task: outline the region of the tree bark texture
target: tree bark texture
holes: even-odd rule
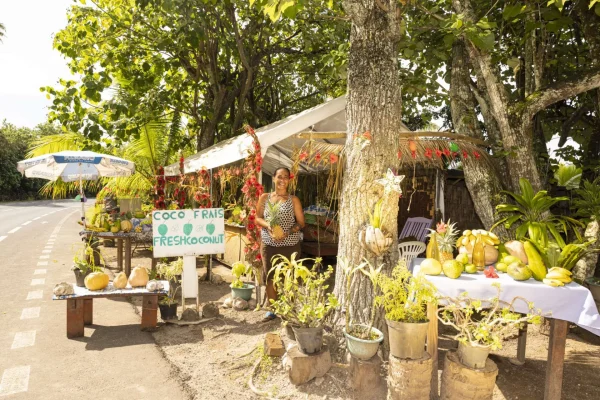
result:
[[[453,45],[451,76],[450,87],[450,104],[453,124],[457,133],[483,140],[483,135],[478,126],[477,117],[475,113],[475,98],[470,88],[470,75],[468,61],[468,56],[463,39],[457,39]],[[501,181],[493,165],[486,162],[478,162],[474,163],[465,163],[464,168],[465,181],[478,215],[487,230],[495,222],[495,210],[494,197],[502,190]]]
[[[589,253],[576,263],[573,272],[573,278],[580,282],[586,279],[586,278],[594,276],[595,271],[598,260],[598,253]],[[598,221],[594,219],[587,224],[584,236],[586,240],[596,240],[596,243],[600,242],[600,225]]]
[[[363,249],[358,240],[359,232],[369,220],[369,212],[383,195],[383,187],[373,181],[383,177],[387,169],[397,165],[397,135],[401,130],[401,90],[397,65],[397,43],[399,39],[399,24],[395,0],[346,0],[343,6],[352,20],[348,66],[348,88],[346,114],[348,131],[345,171],[340,209],[340,233],[338,254],[354,265],[359,264],[365,257],[377,266],[385,262],[385,272],[389,273],[397,260],[397,235],[398,194],[393,192],[383,197],[383,229],[388,232],[393,240],[390,250],[382,257],[377,257]],[[346,293],[343,271],[337,269],[335,291],[343,305],[346,295],[350,296],[352,320],[365,322],[369,321],[373,296],[372,283],[362,274],[356,274],[350,293]],[[362,134],[368,130],[372,135],[372,143],[361,150],[353,138],[353,134]],[[374,325],[381,329],[385,329],[383,317],[379,316]]]

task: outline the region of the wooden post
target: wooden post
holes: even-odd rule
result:
[[[388,400],[425,399],[429,399],[431,391],[431,378],[433,367],[433,358],[426,352],[424,352],[424,357],[416,360],[408,359],[400,359],[390,355],[389,359],[388,376]]]
[[[381,374],[382,362],[380,358],[377,354],[368,360],[360,360],[349,354],[349,385],[355,390],[365,393],[375,390],[380,386],[382,378]]]
[[[150,295],[148,296],[143,296],[142,308],[142,312],[141,329],[143,330],[156,328],[157,322],[158,295]]]
[[[430,399],[435,400],[439,398],[438,391],[438,322],[437,315],[438,309],[436,304],[432,303],[428,303],[427,308],[427,313],[429,321],[429,325],[427,335],[427,351],[431,357],[432,361],[432,369],[430,387],[431,385]]]
[[[84,336],[84,303],[83,299],[67,299],[67,338],[73,338],[80,337]]]
[[[526,348],[527,332],[528,326],[526,323],[523,328],[519,328],[518,334],[518,338],[517,357],[509,360],[512,364],[520,366],[524,365],[526,356]]]
[[[131,238],[126,236],[125,241],[125,250],[124,248],[125,254],[125,273],[127,277],[129,277],[131,272]]]
[[[123,271],[123,239],[119,238],[117,240],[117,263],[118,269],[119,271]]]
[[[91,298],[87,299],[83,299],[83,315],[84,325],[89,325],[93,324],[93,300],[94,299]]]
[[[551,319],[550,326],[550,334],[546,372],[544,400],[560,400],[562,393],[563,370],[567,331],[568,331],[568,325],[567,321],[556,319]]]
[[[457,353],[453,351],[448,351],[445,360],[442,376],[442,380],[440,396],[442,400],[462,400],[466,399],[473,400],[492,400],[498,369],[495,363],[488,358],[484,369],[472,369],[463,365],[459,360]]]

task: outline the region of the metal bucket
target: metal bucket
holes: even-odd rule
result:
[[[458,352],[458,356],[461,363],[467,367],[474,369],[481,369],[485,368],[486,361],[490,352],[490,347],[473,346],[468,344],[459,343]]]
[[[424,351],[429,321],[421,323],[412,323],[386,320],[390,345],[390,353],[397,358],[406,359],[422,359]]]
[[[299,348],[302,353],[308,354],[312,354],[317,353],[321,350],[322,346],[323,336],[323,326],[319,327],[313,328],[296,327],[292,327]]]
[[[344,327],[344,334],[346,338],[346,341],[349,352],[355,357],[361,360],[368,360],[372,358],[377,352],[379,347],[380,342],[382,342],[384,338],[383,333],[374,327],[370,330],[377,335],[377,339],[372,340],[362,339],[358,338],[347,333]],[[364,325],[358,325],[362,327],[367,328],[369,326]]]

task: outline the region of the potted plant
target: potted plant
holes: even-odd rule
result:
[[[429,322],[426,310],[427,304],[436,301],[436,289],[423,275],[413,276],[408,269],[404,259],[400,259],[392,272],[391,277],[383,274],[379,278],[379,284],[381,288],[381,295],[376,298],[377,305],[382,305],[384,309],[390,345],[390,353],[397,358],[406,359],[421,359],[423,355]]]
[[[349,296],[345,297],[344,307],[346,312],[345,315],[345,320],[344,337],[345,335],[348,350],[354,357],[363,360],[367,360],[373,357],[377,352],[379,345],[384,339],[383,333],[379,330],[373,327],[376,311],[376,304],[375,300],[379,281],[379,275],[383,266],[382,264],[378,268],[374,268],[367,260],[357,266],[353,266],[343,259],[338,257],[338,268],[342,268],[346,281],[346,293],[350,293],[353,279],[354,273],[360,271],[368,277],[373,287],[373,300],[370,320],[368,324],[356,323],[351,323],[350,318],[351,312]],[[363,269],[368,265],[369,271]]]
[[[165,280],[169,280],[169,291],[167,295],[162,296],[159,302],[159,307],[162,319],[165,320],[172,319],[177,317],[177,310],[178,304],[175,298],[178,290],[180,289],[178,276],[182,275],[183,267],[183,260],[180,256],[177,260],[170,262],[159,262],[156,266],[157,273]]]
[[[232,273],[235,278],[231,284],[232,298],[240,298],[247,301],[251,299],[252,293],[255,287],[254,285],[247,283],[242,281],[242,276],[246,276],[246,279],[250,279],[252,275],[252,266],[249,265],[242,261],[237,261],[232,266]]]
[[[510,303],[500,300],[500,284],[495,283],[498,292],[496,297],[486,300],[481,300],[470,298],[465,291],[456,298],[447,297],[439,300],[445,304],[438,309],[438,319],[444,324],[454,328],[459,332],[453,337],[459,341],[458,356],[461,363],[467,367],[476,369],[484,367],[490,351],[500,349],[502,345],[502,340],[513,333],[515,329],[527,323],[541,324],[540,310],[534,308],[533,304],[521,297],[515,297]],[[514,303],[519,300],[525,302],[529,311],[526,315],[514,312]]]
[[[327,292],[328,287],[326,283],[333,274],[333,267],[329,266],[324,273],[315,272],[321,262],[320,258],[315,259],[315,264],[311,270],[302,264],[306,259],[296,260],[297,253],[293,253],[290,259],[280,255],[274,257],[274,265],[272,269],[274,273],[273,282],[279,296],[277,300],[271,302],[274,312],[287,322],[292,324],[293,329],[300,351],[306,354],[318,353],[322,349],[323,321],[338,305],[338,301],[335,295]]]
[[[98,272],[102,271],[102,268],[96,264],[96,259],[102,262],[100,254],[96,249],[98,241],[92,237],[91,237],[85,245],[83,252],[83,257],[77,252],[74,256],[72,269],[74,272],[76,280],[76,285],[80,287],[85,287],[85,277],[93,272]]]

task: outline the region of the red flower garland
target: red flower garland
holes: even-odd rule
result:
[[[262,257],[260,253],[261,227],[256,224],[256,211],[258,204],[258,200],[265,190],[259,182],[258,177],[261,170],[263,160],[262,159],[260,143],[254,131],[250,126],[246,125],[245,130],[253,138],[253,149],[246,158],[244,162],[243,172],[245,177],[245,182],[241,190],[244,193],[243,204],[247,216],[245,220],[247,244],[244,250],[246,254],[246,261],[254,267],[255,271],[262,269]]]

